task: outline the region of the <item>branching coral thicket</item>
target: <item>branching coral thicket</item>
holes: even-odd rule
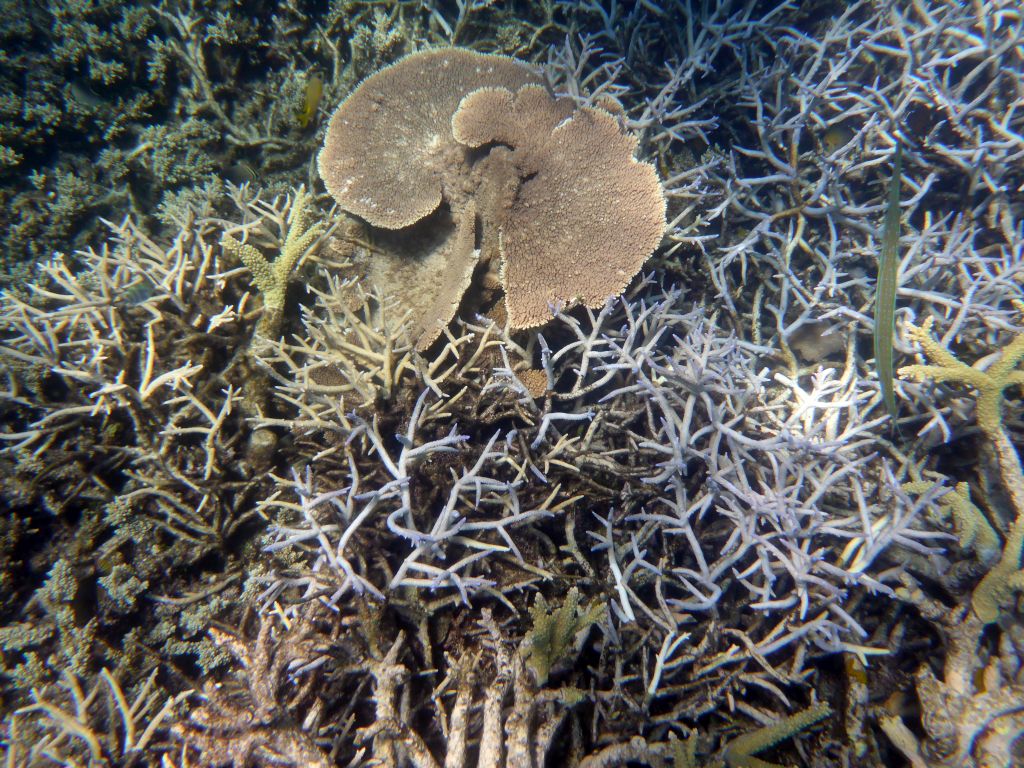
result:
[[[42,533],[16,587],[18,600],[27,607],[17,619],[42,631],[36,637],[19,639],[6,628],[4,673],[26,688],[44,686],[61,668],[83,677],[96,673],[96,659],[129,678],[152,666],[143,651],[153,647],[170,656],[190,653],[207,670],[226,660],[204,636],[208,620],[229,603],[223,593],[239,582],[237,566],[221,561],[255,518],[253,493],[259,464],[243,417],[248,361],[244,354],[254,317],[244,275],[218,245],[223,227],[208,220],[184,221],[176,238],[167,244],[154,240],[129,220],[111,227],[111,237],[102,247],[70,255],[58,254],[41,267],[41,277],[23,290],[0,293],[0,364],[4,385],[0,403],[5,422],[1,434],[5,508]],[[124,623],[145,605],[151,621]],[[86,719],[88,706],[75,716]]]
[[[104,668],[92,688],[86,687],[71,673],[65,671],[59,684],[33,692],[33,703],[16,710],[9,726],[7,759],[11,765],[37,765],[72,762],[76,743],[94,764],[105,764],[109,761],[132,762],[150,750],[186,695],[164,696],[155,683],[158,670],[154,668],[135,693],[129,697],[115,675]],[[117,723],[117,729],[106,727]],[[27,729],[31,735],[18,731]]]
[[[675,35],[693,35],[694,43],[680,59],[667,61],[657,94],[679,104],[678,89],[689,87],[715,104],[716,121],[683,120],[669,125],[657,99],[625,121],[646,131],[645,138],[656,147],[672,146],[673,140],[706,138],[717,124],[735,140],[727,157],[711,145],[701,165],[667,180],[670,201],[688,204],[702,191],[708,220],[722,219],[722,238],[699,238],[716,290],[754,342],[769,342],[793,369],[805,371],[817,365],[816,349],[835,356],[845,344],[791,345],[810,336],[847,338],[844,318],[866,328],[870,278],[877,249],[885,173],[871,173],[895,146],[890,130],[913,115],[915,133],[926,131],[903,174],[906,233],[900,305],[932,308],[945,343],[955,339],[987,354],[991,338],[1016,326],[1011,302],[1022,284],[1020,201],[999,191],[1000,179],[1015,188],[1018,169],[999,160],[1021,152],[1020,139],[1006,134],[1007,126],[1021,124],[1019,110],[992,111],[1018,89],[1020,52],[1013,45],[1022,23],[1014,7],[1004,2],[984,3],[980,16],[958,3],[937,2],[899,10],[895,28],[881,22],[892,10],[877,3],[858,2],[843,10],[812,33],[780,26],[772,39],[773,24],[794,9],[781,3],[756,23],[747,14],[719,7],[695,13],[676,26],[646,27],[642,16],[607,18],[588,40],[553,52],[550,77],[580,102],[629,93],[622,72],[643,66],[642,48],[622,49],[623,35],[645,32],[651,48]],[[762,42],[736,47],[718,66],[721,76],[714,84],[698,82],[712,60],[740,35],[751,35]],[[668,238],[693,244],[692,219],[683,213]],[[948,439],[952,427],[933,409],[929,430]],[[963,177],[967,155],[987,159]],[[946,214],[969,201],[970,215]],[[596,44],[627,54],[617,59]],[[730,103],[722,95],[735,92],[744,96]],[[892,40],[912,46],[907,55]],[[957,63],[964,67],[963,78],[953,72]],[[784,279],[760,279],[769,272]],[[867,83],[884,82],[882,91]],[[743,175],[747,163],[755,173]]]
[[[885,567],[887,551],[896,545],[927,555],[937,537],[920,526],[942,492],[936,485],[912,499],[885,469],[870,470],[877,420],[863,420],[856,405],[870,399],[871,391],[854,376],[820,371],[809,388],[789,378],[772,398],[752,353],[697,308],[688,308],[679,289],[663,289],[649,279],[595,313],[558,313],[546,329],[517,338],[490,320],[456,321],[432,366],[414,353],[402,324],[391,327],[401,343],[384,345],[355,313],[349,335],[323,333],[327,311],[359,286],[336,280],[304,319],[306,340],[280,345],[267,360],[281,383],[272,427],[293,425],[295,449],[306,459],[261,507],[271,521],[268,550],[280,558],[262,599],[267,605],[326,604],[339,611],[380,597],[410,616],[431,617],[453,605],[495,600],[513,617],[527,610],[520,593],[571,579],[581,592],[546,599],[552,616],[575,612],[581,593],[604,595],[600,618],[586,612],[602,642],[620,649],[590,672],[598,701],[628,701],[623,717],[698,717],[710,708],[701,691],[761,690],[785,704],[784,685],[800,685],[810,671],[773,662],[817,650],[865,652],[867,634],[854,617],[857,585],[891,596],[894,573]],[[378,381],[393,351],[386,409],[366,400],[358,363],[368,363]],[[559,664],[562,694],[581,685],[581,671],[567,673]],[[549,643],[557,655],[579,653],[576,637]],[[539,401],[527,387],[528,373],[548,381]],[[547,680],[550,661],[538,662],[538,681]],[[727,605],[744,605],[741,615],[730,616]]]
[[[679,210],[668,236],[682,247],[698,245],[717,294],[736,324],[748,328],[751,341],[772,345],[792,370],[807,372],[823,361],[839,361],[847,337],[868,328],[887,167],[900,126],[905,132],[903,266],[897,313],[905,316],[908,306],[935,308],[944,340],[964,335],[979,356],[986,354],[990,336],[1015,326],[1010,300],[1019,294],[1022,279],[1020,201],[998,189],[1019,188],[1017,165],[1002,161],[1021,153],[1021,111],[1001,108],[1019,87],[1020,53],[1013,43],[1022,23],[1008,2],[985,3],[982,15],[959,3],[937,2],[893,10],[883,3],[851,3],[811,33],[782,22],[797,6],[781,2],[755,22],[749,11],[720,5],[686,15],[676,24],[653,25],[641,15],[601,19],[593,7],[588,12],[599,28],[583,45],[571,44],[551,57],[552,79],[582,103],[616,94],[626,100],[638,80],[650,98],[625,118],[675,170],[666,175],[671,217]],[[681,140],[708,147],[695,168],[682,168],[670,151]],[[928,411],[933,440],[948,439],[952,431],[947,415],[920,399],[918,406]],[[657,71],[658,50],[683,50]],[[986,158],[973,166],[966,157]],[[645,39],[647,48],[627,40]],[[905,383],[901,391],[920,391]],[[898,339],[898,351],[910,348]]]
[[[991,471],[1001,454],[1016,464],[1020,403],[1002,399],[1003,384],[985,378],[993,353],[1020,328],[1011,300],[1021,296],[1024,228],[1018,160],[1024,150],[1022,114],[1016,105],[1024,70],[1018,43],[1024,20],[1012,2],[965,4],[938,1],[912,4],[851,3],[811,30],[782,21],[797,12],[797,3],[779,3],[759,19],[754,7],[706,6],[672,23],[653,24],[640,13],[584,6],[598,30],[580,44],[571,42],[550,57],[551,78],[581,103],[618,95],[626,104],[638,85],[649,96],[646,108],[635,107],[625,116],[666,164],[678,163],[671,150],[681,138],[707,148],[696,167],[665,173],[671,212],[680,211],[667,237],[682,249],[697,247],[727,319],[755,349],[769,347],[780,368],[772,377],[777,384],[804,386],[822,364],[857,382],[858,395],[841,411],[861,413],[865,425],[882,418],[877,385],[859,359],[858,339],[869,329],[874,276],[887,167],[897,141],[904,145],[902,266],[896,313],[935,324],[940,337],[925,346],[931,365],[913,369],[925,381],[929,373],[979,389],[978,409],[954,387],[906,381],[897,383],[901,428],[921,435],[916,444],[901,440],[930,479],[905,485],[915,493],[935,491],[936,461],[925,452],[945,442],[951,455],[971,440],[965,433],[974,413],[996,457],[990,462],[983,448],[977,473],[944,467],[965,481],[951,504],[968,515],[986,513],[1004,529],[1005,542],[993,543],[995,532],[983,518],[957,530],[964,536],[974,531],[984,562],[935,573],[922,561],[910,561],[904,579],[936,579],[963,602],[945,622],[920,590],[898,594],[929,618],[950,641],[944,689],[925,666],[918,675],[919,717],[925,738],[919,740],[895,713],[902,703],[895,698],[880,719],[885,731],[914,765],[1009,764],[1018,717],[998,702],[1012,700],[1019,679],[1020,647],[1006,577],[1020,569],[1012,510]],[[868,692],[885,697],[883,678],[867,669],[863,686],[850,673],[848,725],[856,754],[884,765],[887,744],[871,735]],[[954,629],[968,601],[989,620],[1000,617],[1000,651],[988,649],[978,622],[966,635]],[[905,354],[926,337],[905,323],[896,351]],[[967,358],[983,361],[973,369],[932,352],[955,348]],[[655,73],[656,51],[683,51]],[[855,543],[842,559],[853,567],[865,549]],[[683,91],[703,106],[687,112],[676,95]],[[991,426],[1001,406],[1001,434],[986,432],[981,419]],[[993,548],[1003,547],[1002,566],[992,567]],[[987,668],[987,682],[979,687],[974,672]],[[971,512],[962,501],[981,498]],[[916,482],[920,467],[906,469]],[[1001,368],[1017,364],[1012,353]],[[878,441],[874,426],[864,436]]]
[[[192,530],[186,510],[203,497],[203,486],[229,469],[237,453],[236,436],[228,427],[239,400],[239,384],[224,376],[232,361],[224,352],[232,344],[244,307],[219,301],[219,256],[203,227],[185,227],[173,243],[162,247],[128,221],[114,228],[116,240],[72,258],[59,254],[42,267],[43,278],[22,298],[13,291],[3,293],[5,401],[25,408],[21,429],[2,434],[10,453],[23,461],[53,450],[86,452],[96,473],[86,478],[82,489],[106,490],[105,475],[124,469],[139,479],[131,500],[155,503],[166,526],[197,535],[224,535],[204,525]],[[198,494],[191,503],[178,498],[172,487],[189,497]]]
[[[314,631],[315,623],[297,618],[285,637],[275,636],[272,619],[262,618],[255,639],[237,637],[220,630],[211,633],[216,642],[227,649],[246,671],[246,688],[241,691],[227,690],[210,680],[203,688],[203,703],[193,709],[188,718],[175,726],[176,733],[190,746],[199,750],[205,763],[245,765],[254,760],[326,768],[333,763],[316,745],[318,709],[322,712],[327,703],[311,685],[293,686],[296,681],[313,679],[308,670],[322,662],[325,653],[324,638]],[[290,715],[295,709],[311,714],[301,724]]]

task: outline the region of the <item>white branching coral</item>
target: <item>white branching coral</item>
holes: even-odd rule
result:
[[[317,492],[308,468],[305,477],[293,476],[292,484],[300,504],[276,496],[263,504],[264,514],[273,516],[278,509],[286,513],[271,529],[270,552],[311,541],[320,553],[309,577],[278,577],[264,599],[275,599],[283,588],[301,586],[303,600],[326,595],[333,604],[349,592],[384,597],[383,589],[396,590],[404,586],[425,589],[451,588],[468,604],[470,593],[495,586],[495,580],[473,574],[473,564],[485,558],[508,554],[525,566],[520,550],[511,534],[518,527],[555,513],[543,507],[523,509],[517,488],[522,482],[498,478],[496,471],[508,462],[508,444],[495,433],[467,467],[446,477],[438,474],[428,498],[437,497],[427,508],[415,501],[427,491],[413,473],[421,465],[437,461],[446,454],[457,453],[469,437],[453,431],[434,440],[418,440],[431,392],[425,389],[413,409],[407,430],[397,437],[401,448],[392,456],[376,423],[360,422],[347,438],[347,460],[354,473],[349,485],[341,490]],[[392,538],[401,543],[390,581],[376,585],[368,574],[379,565],[366,555],[372,540],[376,558],[385,559],[394,548],[380,539],[382,521]],[[354,475],[357,467],[365,462],[373,453],[384,471],[379,477]]]
[[[700,309],[687,308],[680,292],[644,280],[632,293],[582,317],[562,313],[522,346],[488,319],[458,326],[438,360],[396,355],[388,398],[409,408],[397,423],[381,412],[370,419],[338,405],[347,396],[362,404],[359,366],[334,365],[334,387],[288,385],[288,381],[316,382],[318,363],[345,355],[378,371],[383,347],[362,351],[322,333],[317,311],[306,315],[306,338],[281,349],[268,363],[280,369],[279,425],[294,419],[309,458],[261,508],[272,523],[268,549],[286,555],[263,599],[319,599],[336,606],[348,594],[409,595],[401,589],[450,590],[452,598],[466,603],[476,595],[500,595],[566,568],[556,558],[526,558],[522,543],[533,531],[566,528],[550,515],[567,513],[587,539],[566,542],[575,566],[609,590],[606,632],[633,632],[649,626],[666,639],[683,631],[682,616],[710,615],[736,599],[765,618],[759,629],[729,626],[746,645],[722,649],[702,674],[805,647],[860,652],[867,633],[844,607],[857,586],[892,595],[884,553],[896,546],[928,556],[941,536],[922,525],[944,490],[939,485],[909,497],[888,470],[869,472],[879,419],[866,416],[873,393],[856,377],[819,371],[808,387],[784,376],[771,388],[751,349],[716,327]],[[519,378],[534,372],[547,383],[539,401]],[[339,282],[333,290],[352,293],[359,287]],[[357,323],[352,337],[370,339]],[[486,429],[509,419],[513,428]]]
[[[241,457],[236,431],[242,386],[231,374],[225,351],[237,342],[246,300],[228,301],[218,247],[210,241],[211,225],[200,223],[185,229],[168,245],[157,244],[130,221],[114,226],[113,240],[99,249],[77,254],[73,260],[58,253],[43,269],[25,298],[6,291],[0,298],[0,318],[4,333],[2,356],[8,385],[4,401],[22,406],[23,420],[21,428],[0,433],[9,453],[40,456],[50,451],[87,451],[96,465],[110,471],[123,465],[132,482],[124,491],[124,499],[139,508],[150,508],[154,519],[177,535],[216,540],[238,522],[231,520],[229,499],[216,499],[222,475]],[[107,491],[99,474],[86,474],[86,484]],[[55,386],[63,393],[57,398],[45,396]],[[219,513],[210,508],[222,504],[225,508]]]

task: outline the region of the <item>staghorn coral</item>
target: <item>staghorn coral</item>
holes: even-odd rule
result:
[[[137,761],[155,748],[165,749],[158,736],[184,700],[187,694],[166,695],[156,683],[158,670],[154,668],[131,695],[125,691],[115,675],[104,668],[92,686],[85,686],[71,673],[64,671],[60,683],[33,692],[33,703],[16,710],[9,726],[6,758],[9,764],[29,768],[56,764],[123,765]]]
[[[767,724],[751,732],[740,735],[728,742],[721,750],[721,756],[699,764],[696,758],[697,738],[692,735],[684,740],[677,740],[672,743],[673,764],[679,768],[697,768],[701,765],[717,768],[724,765],[730,768],[782,768],[778,764],[770,763],[753,756],[770,748],[780,742],[793,737],[828,716],[832,712],[827,704],[816,704],[792,715]]]
[[[183,224],[172,243],[153,240],[131,220],[115,225],[105,245],[70,256],[59,254],[41,267],[41,277],[22,291],[0,293],[0,370],[3,382],[0,462],[4,472],[3,502],[12,517],[36,534],[23,543],[21,574],[11,595],[18,607],[3,623],[21,622],[45,630],[45,636],[5,646],[3,672],[23,691],[49,684],[61,669],[88,680],[101,665],[122,670],[127,690],[142,664],[142,648],[156,649],[168,659],[192,654],[200,668],[210,670],[227,660],[205,637],[209,619],[231,606],[239,580],[236,547],[245,541],[256,517],[253,497],[260,457],[255,454],[242,409],[249,365],[244,353],[255,318],[242,269],[228,268],[233,259],[218,246],[224,224],[197,218]]]
[[[23,407],[20,429],[7,429],[1,434],[9,454],[23,460],[46,451],[88,454],[95,471],[84,479],[82,490],[94,488],[107,496],[110,488],[107,473],[126,469],[139,482],[132,503],[148,498],[161,508],[166,528],[198,537],[230,535],[230,515],[218,516],[214,528],[190,519],[189,509],[203,496],[201,489],[229,471],[237,440],[227,427],[240,398],[238,382],[232,382],[230,346],[236,342],[241,308],[218,301],[220,289],[206,290],[207,282],[214,282],[219,258],[208,238],[211,230],[205,223],[184,227],[172,244],[159,245],[127,220],[114,228],[114,239],[98,250],[83,251],[75,262],[58,253],[42,270],[43,278],[31,287],[31,297],[22,298],[9,290],[0,298],[4,333],[2,354],[7,383],[4,402]],[[199,382],[201,371],[211,378]],[[191,502],[175,497],[182,492]]]
[[[971,500],[969,483],[960,482],[940,500],[940,506],[954,522],[960,546],[965,549],[972,549],[983,562],[989,562],[999,556],[1001,549],[999,536],[980,509]],[[909,493],[918,494],[926,492],[934,484],[927,479],[903,484],[903,489]]]
[[[252,639],[213,629],[211,635],[217,644],[226,648],[243,670],[244,687],[240,690],[208,682],[201,693],[202,703],[192,709],[187,719],[175,725],[173,731],[181,743],[182,760],[185,764],[191,753],[197,752],[202,765],[250,765],[255,758],[266,763],[325,768],[333,764],[315,743],[319,715],[327,704],[317,686],[317,668],[325,659],[325,641],[314,622],[296,617],[285,633],[275,634],[273,619],[261,616],[256,636]],[[296,710],[302,711],[302,720],[292,713]]]
[[[757,729],[737,736],[711,755],[701,760],[697,759],[698,737],[692,733],[679,740],[674,733],[668,742],[651,743],[637,736],[627,743],[610,746],[597,753],[589,755],[579,763],[585,768],[609,768],[637,763],[655,765],[664,763],[670,755],[676,768],[784,768],[778,764],[762,760],[754,756],[800,733],[829,715],[831,711],[827,704],[817,704],[787,717],[768,723]]]
[[[895,710],[900,704],[899,696],[876,712],[880,727],[915,768],[973,765],[994,767],[1012,765],[1019,754],[1015,745],[1024,729],[1024,683],[1020,675],[1020,653],[1024,648],[1019,630],[1010,629],[1005,640],[993,652],[986,651],[982,636],[986,623],[970,607],[958,606],[950,609],[927,595],[908,577],[905,586],[899,590],[900,597],[914,606],[943,633],[949,643],[942,666],[941,679],[927,663],[919,668],[914,677],[914,686],[921,703],[923,738],[917,737]]]
[[[322,222],[311,222],[312,215],[309,209],[309,196],[300,188],[289,205],[287,232],[279,255],[271,262],[254,246],[239,241],[229,234],[225,234],[221,241],[222,247],[242,261],[252,274],[253,283],[259,290],[263,299],[264,310],[256,331],[266,337],[273,338],[279,333],[283,318],[287,291],[294,267],[324,233],[325,227]]]
[[[866,373],[855,341],[870,324],[864,311],[871,293],[857,259],[874,250],[874,227],[864,226],[865,216],[878,212],[879,188],[872,170],[892,147],[888,135],[874,123],[839,147],[839,158],[819,160],[816,141],[836,121],[870,119],[871,114],[888,114],[890,103],[871,91],[871,82],[892,82],[900,69],[886,32],[888,7],[862,2],[809,31],[791,23],[793,7],[781,4],[761,18],[750,8],[706,7],[675,27],[638,10],[613,12],[592,3],[583,9],[597,19],[599,40],[612,51],[595,62],[572,61],[575,71],[553,82],[575,86],[582,104],[610,93],[627,94],[625,119],[667,162],[678,143],[713,136],[739,148],[725,158],[712,146],[698,167],[667,175],[674,227],[669,236],[679,251],[711,242],[700,218],[709,219],[720,238],[700,254],[721,295],[718,323],[738,330],[746,349],[768,367],[764,411],[755,411],[754,425],[746,402],[730,402],[696,422],[722,425],[745,466],[765,466],[772,449],[752,457],[757,448],[728,432],[728,414],[743,413],[742,426],[785,443],[798,430],[809,436],[828,435],[821,449],[860,463],[846,471],[887,477],[869,449],[878,442],[877,385]],[[930,187],[924,162],[915,155],[912,164],[907,239],[917,249],[899,300],[917,310],[933,297],[949,314],[948,332],[983,350],[986,338],[1009,327],[1008,299],[1018,292],[1020,234],[1006,213],[993,242],[987,222],[913,216]],[[904,36],[918,43],[921,32],[932,47],[918,52],[924,81],[940,84],[952,61],[1011,50],[987,43],[971,51],[956,35],[942,36],[942,29],[964,28],[956,4],[934,3],[900,17]],[[837,509],[865,511],[864,500],[893,499],[904,509],[873,530],[900,537],[913,530],[912,519],[943,501],[934,483],[907,497],[891,479],[860,486],[863,476],[853,483]],[[506,362],[507,390],[522,399],[495,412],[533,415],[562,446],[555,461],[564,460],[583,412],[533,412],[515,370],[535,370],[536,361],[512,358]],[[931,426],[930,440],[956,433],[963,407],[943,408],[906,383],[901,390],[903,416]],[[806,484],[782,471],[762,476],[762,497],[748,482],[716,487],[715,509],[740,509],[783,498],[763,491]],[[788,340],[808,328],[830,330],[838,354],[823,371],[788,354]],[[624,581],[614,605],[641,618],[629,584],[653,572],[658,562],[635,556],[623,563],[613,553],[605,566]],[[881,543],[870,534],[852,544],[837,562],[857,573],[868,564]],[[539,389],[555,401],[572,388],[555,368]],[[675,400],[656,413],[670,425],[699,405]],[[636,93],[607,79],[617,71],[651,97],[646,107],[636,107]],[[670,445],[688,446],[689,432],[674,438],[668,430],[649,442],[671,455]],[[664,50],[686,51],[656,75],[643,61],[658,62]],[[669,376],[659,367],[646,386],[653,395]],[[918,105],[931,99],[910,80],[903,84]],[[585,329],[579,342],[589,356],[604,327],[592,339]],[[549,354],[576,360],[561,337]],[[680,449],[676,465],[690,470],[695,459]],[[1013,31],[991,23],[984,39],[994,30],[1012,40]],[[685,104],[697,104],[707,94],[711,104],[687,113]],[[807,445],[796,441],[778,451],[804,451]],[[840,62],[838,71],[819,65],[831,57]],[[913,558],[913,567],[927,570],[926,560]],[[586,356],[585,369],[605,362]],[[710,133],[718,121],[728,128],[720,134]],[[734,465],[712,460],[714,470]],[[619,370],[636,369],[631,358]],[[627,538],[618,553],[633,549]],[[555,462],[537,467],[548,474]],[[971,120],[988,120],[980,110]],[[618,410],[615,422],[630,413]],[[792,560],[782,570],[794,573]]]
[[[933,485],[912,499],[891,476],[867,471],[878,420],[866,421],[849,405],[869,398],[852,377],[820,372],[811,390],[790,379],[772,402],[749,353],[683,302],[680,291],[645,282],[597,313],[557,314],[549,326],[519,342],[491,320],[456,321],[436,359],[418,357],[393,305],[385,335],[373,326],[373,310],[345,316],[349,334],[323,332],[346,293],[360,295],[360,285],[332,278],[304,319],[304,335],[267,356],[279,385],[275,417],[266,426],[292,430],[293,454],[306,459],[261,507],[272,523],[267,543],[275,565],[261,598],[267,606],[326,605],[342,613],[370,598],[421,622],[417,637],[429,637],[436,620],[458,605],[473,613],[481,601],[498,600],[512,622],[530,612],[523,590],[545,596],[546,605],[572,606],[569,597],[550,598],[554,585],[569,579],[579,585],[578,601],[604,609],[593,631],[572,650],[606,649],[595,670],[556,668],[545,679],[561,692],[597,686],[574,706],[619,712],[600,719],[601,736],[586,748],[595,754],[630,741],[631,725],[701,717],[714,709],[714,697],[760,690],[785,705],[811,671],[782,661],[821,651],[873,652],[855,616],[857,585],[892,595],[886,550],[900,546],[927,556],[938,536],[918,527],[943,491]],[[375,733],[406,746],[408,760],[433,743],[408,714]],[[345,405],[367,388],[359,366],[390,385],[354,411]],[[539,402],[519,377],[545,379]],[[844,519],[824,512],[835,505],[856,505]],[[528,629],[510,630],[526,656]],[[771,719],[755,707],[749,715]]]
[[[807,382],[820,362],[836,369],[837,377],[873,386],[852,342],[870,325],[869,310],[884,182],[877,171],[897,140],[912,148],[906,169],[904,251],[897,317],[933,318],[942,343],[982,361],[1020,329],[1010,301],[1019,296],[1024,267],[1019,167],[999,160],[1021,153],[1021,113],[1010,107],[1022,83],[1020,10],[1008,2],[962,3],[939,1],[913,4],[851,3],[806,28],[799,22],[800,4],[707,6],[654,21],[641,12],[587,3],[591,35],[554,51],[548,63],[552,81],[583,104],[612,92],[631,105],[626,123],[639,127],[667,164],[681,140],[707,149],[696,169],[665,174],[671,210],[681,210],[667,237],[677,253],[693,248],[705,263],[722,308],[744,339],[775,357],[776,381]],[[952,389],[904,381],[896,383],[901,423],[919,438],[877,439],[883,453],[910,452],[919,465],[952,467],[957,480],[979,471],[986,506],[1001,505],[998,490],[986,481],[988,458],[973,447],[971,398]],[[864,677],[861,712],[851,705],[847,721],[860,721],[856,760],[879,765],[899,760],[871,736],[873,725],[864,715],[869,697],[884,698],[890,664],[876,658]],[[1005,765],[1019,758],[1005,733],[1015,727],[1012,718],[990,720],[992,730],[969,728],[952,714],[942,726],[965,744],[980,732],[996,745],[992,764]],[[989,672],[993,690],[1020,678],[1018,617],[1011,612],[995,631],[1006,675]],[[788,343],[810,328],[828,333],[847,359],[797,359]],[[944,598],[966,600],[979,566],[954,557],[937,575]],[[885,623],[896,659],[916,629],[907,617]],[[1002,402],[1003,427],[1010,442],[1019,442],[1020,404],[1010,397]],[[969,646],[973,659],[995,657],[993,637],[976,635]],[[848,406],[872,422],[882,398],[876,394]],[[921,694],[922,721],[948,705],[939,696]],[[912,557],[906,568],[927,583],[936,573]],[[906,335],[895,340],[897,355],[913,351]],[[664,50],[681,51],[656,74]],[[648,95],[647,109],[634,106],[638,88]],[[964,688],[984,710],[982,689]],[[918,710],[909,702],[907,721],[916,721]],[[937,622],[939,634],[949,638],[950,628]],[[686,108],[707,98],[705,108]]]
[[[900,369],[900,375],[913,379],[958,383],[977,390],[977,420],[994,453],[996,467],[1009,503],[1008,524],[1001,555],[972,593],[971,604],[976,615],[987,624],[997,621],[1003,609],[1009,606],[1016,591],[1024,590],[1024,565],[1020,562],[1024,548],[1024,477],[1019,456],[1003,424],[1002,403],[1007,389],[1024,387],[1024,372],[1018,369],[1024,354],[1024,335],[1017,335],[1001,352],[998,359],[985,369],[963,363],[932,337],[930,317],[921,327],[911,326],[908,334],[921,345],[931,364],[906,366]],[[1018,309],[1024,312],[1024,303],[1017,302]]]
[[[315,604],[260,617],[255,638],[215,631],[218,642],[227,645],[238,662],[231,680],[218,687],[209,686],[202,694],[202,704],[174,728],[180,747],[182,764],[245,765],[253,758],[283,765],[335,765],[339,752],[356,764],[368,761],[387,766],[490,766],[541,763],[580,696],[573,690],[537,691],[506,631],[486,608],[479,619],[464,630],[465,654],[459,659],[445,653],[447,674],[427,700],[410,698],[416,690],[417,641],[387,624],[381,610],[358,599],[341,607],[342,617]],[[509,716],[504,718],[505,698],[512,698]]]
[[[764,726],[748,734],[744,734],[732,740],[724,749],[724,762],[730,768],[778,768],[771,764],[753,757],[780,742],[790,738],[825,718],[832,712],[828,704],[820,703]]]
[[[401,229],[422,221],[446,202],[455,228],[448,244],[411,267],[376,267],[367,278],[415,308],[419,348],[427,348],[452,318],[480,255],[473,247],[476,218],[480,219],[482,258],[492,264],[504,292],[508,319],[514,329],[538,326],[551,317],[551,307],[579,303],[594,309],[623,290],[660,242],[665,225],[665,202],[654,168],[635,160],[636,140],[622,132],[613,115],[590,107],[573,113],[572,101],[552,99],[524,63],[457,49],[440,49],[411,55],[366,80],[341,104],[332,119],[317,163],[323,180],[341,207],[378,227]]]

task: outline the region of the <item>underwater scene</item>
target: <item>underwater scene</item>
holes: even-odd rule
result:
[[[330,768],[712,768],[1007,768],[1024,765],[1024,15],[1017,0],[375,0],[0,0],[0,759],[4,768]]]

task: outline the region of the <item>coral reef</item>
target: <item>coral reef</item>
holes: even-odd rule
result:
[[[27,609],[17,615],[25,630],[6,637],[4,674],[29,690],[49,683],[54,669],[84,678],[95,673],[97,652],[122,681],[148,675],[153,666],[149,652],[171,659],[194,653],[199,668],[212,669],[228,660],[206,636],[209,621],[236,599],[228,593],[242,574],[233,548],[251,537],[255,522],[254,481],[267,458],[251,439],[243,417],[250,362],[246,355],[254,312],[243,271],[219,248],[220,230],[208,221],[185,222],[173,242],[158,244],[128,221],[112,227],[111,239],[100,249],[80,252],[72,262],[60,253],[42,267],[42,276],[23,297],[8,291],[0,299],[4,338],[4,502],[9,514],[34,530],[32,562],[23,563],[11,597]],[[284,240],[289,203],[262,224],[276,224]],[[144,610],[147,622],[134,619]]]
[[[1009,507],[1000,517],[1006,521],[1005,542],[1001,556],[975,589],[971,599],[974,613],[986,623],[995,622],[1002,611],[1012,605],[1015,591],[1024,590],[1024,565],[1021,560],[1024,549],[1024,476],[1019,455],[1003,425],[1002,403],[1007,389],[1024,387],[1024,371],[1017,370],[1024,356],[1024,334],[1016,336],[1001,352],[998,359],[985,370],[963,364],[931,336],[932,317],[922,327],[910,326],[909,336],[920,343],[932,364],[906,366],[899,371],[905,377],[940,382],[957,382],[974,388],[978,391],[977,421],[994,454],[996,467]],[[985,522],[970,524],[984,529]],[[1017,302],[1018,308],[1024,311],[1024,302]]]
[[[941,629],[948,642],[940,679],[929,665],[924,665],[915,673],[914,688],[921,705],[921,722],[926,738],[920,739],[898,715],[893,713],[902,703],[898,697],[887,703],[891,711],[878,713],[879,725],[913,767],[975,765],[1012,766],[1019,757],[1019,738],[1024,729],[1024,688],[1019,675],[1022,640],[1020,625],[1009,629],[1005,640],[994,654],[980,655],[984,622],[964,607],[950,609],[929,598],[912,583],[900,595]]]
[[[11,247],[46,257],[0,292],[0,587],[0,747],[9,766],[506,765],[1012,765],[1023,756],[1024,638],[1021,608],[1021,294],[1024,276],[1022,12],[1010,0],[822,3],[366,2],[230,4],[168,0],[153,9],[99,2],[36,9],[4,29],[3,107],[17,129],[0,134]],[[872,350],[878,253],[897,207],[900,221],[893,346],[895,415],[887,409]],[[445,100],[409,99],[411,83],[452,86]],[[565,187],[586,174],[592,200]],[[459,277],[437,290],[451,257]],[[100,104],[84,84],[110,84]],[[348,140],[337,176],[328,160]],[[889,184],[902,146],[900,186]]]
[[[481,182],[474,180],[468,151],[454,140],[451,119],[464,96],[480,87],[501,85],[516,88],[538,79],[524,64],[507,58],[456,49],[443,49],[413,53],[362,82],[333,114],[317,161],[319,172],[331,194],[345,210],[380,228],[397,229],[407,228],[436,211],[444,198],[450,213],[434,226],[440,230],[441,244],[432,251],[392,266],[383,254],[374,254],[364,279],[390,293],[400,293],[403,303],[413,309],[418,344],[424,348],[434,341],[454,315],[481,253],[474,247],[477,211],[471,190]]]
[[[383,9],[379,3],[344,0],[322,4],[278,0],[241,5],[223,0],[165,0],[159,3],[133,3],[116,0],[28,3],[7,0],[0,5],[2,45],[0,57],[0,233],[5,243],[0,281],[17,280],[58,250],[68,252],[97,243],[104,233],[98,218],[119,219],[130,213],[139,221],[160,222],[160,234],[172,238],[182,212],[190,205],[202,210],[219,204],[223,215],[232,209],[223,203],[225,182],[253,181],[276,195],[303,181],[311,187],[310,159],[322,139],[323,104],[334,104],[361,79],[429,36],[436,42],[449,40],[451,19],[434,7]],[[309,83],[319,77],[324,95],[312,115],[300,119]],[[460,35],[480,21],[475,3],[458,13]]]
[[[301,188],[290,205],[288,227],[281,251],[273,261],[269,261],[256,247],[238,240],[230,234],[225,234],[221,241],[221,246],[245,264],[251,272],[254,285],[259,289],[263,302],[263,310],[256,332],[271,338],[277,336],[282,322],[290,279],[294,267],[323,234],[324,227],[321,222],[312,223],[307,194]]]

